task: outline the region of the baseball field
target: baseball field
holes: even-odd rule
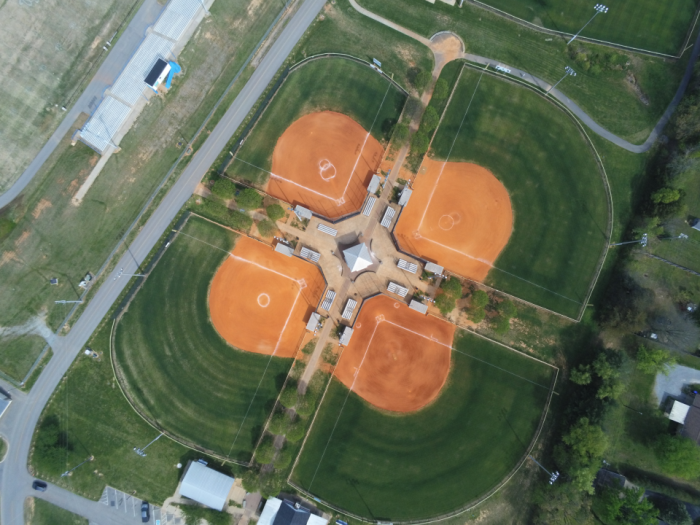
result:
[[[378,409],[334,377],[292,475],[292,481],[316,496],[350,512],[371,520],[389,521],[428,518],[459,509],[485,494],[503,481],[523,457],[536,432],[547,401],[554,373],[551,367],[466,332],[459,332],[450,355],[449,374],[436,399],[418,411],[399,413]],[[364,374],[381,373],[381,368],[370,371],[369,367],[382,364],[382,359],[371,361],[369,356],[357,373],[357,384],[361,382]],[[380,346],[370,346],[369,351],[382,351]],[[342,355],[338,367],[347,357]]]
[[[532,91],[467,67],[464,71],[433,142],[430,161],[421,167],[415,186],[415,193],[396,229],[398,241],[406,250],[438,262],[454,273],[479,280],[507,293],[573,318],[579,316],[608,239],[608,203],[605,186],[591,146],[569,116]],[[474,200],[479,200],[480,215],[470,219]],[[505,188],[509,201],[491,177],[478,169],[486,170]],[[474,237],[482,240],[471,247],[462,237]],[[473,226],[493,232],[482,239]],[[476,184],[475,173],[489,182]],[[453,218],[466,217],[461,223]]]
[[[117,326],[115,338],[114,358],[121,384],[139,412],[185,442],[198,445],[220,455],[246,461],[251,457],[252,451],[284,379],[292,363],[291,359],[263,355],[234,348],[219,335],[209,319],[207,304],[210,287],[218,269],[233,259],[227,252],[235,246],[234,253],[244,258],[246,250],[239,250],[237,243],[242,240],[228,230],[192,216],[181,232],[169,247],[131,303]],[[244,297],[248,291],[233,287],[227,292],[232,303]],[[249,322],[244,317],[230,320],[240,326]],[[270,280],[262,282],[261,286],[270,285]]]
[[[290,72],[236,155],[227,172],[231,177],[260,184],[267,193],[292,204],[301,204],[326,217],[335,218],[357,210],[363,202],[369,180],[380,164],[384,149],[405,102],[405,95],[385,78],[367,66],[349,59],[334,57],[311,61]]]
[[[581,32],[582,36],[632,47],[672,55],[676,55],[680,53],[687,34],[691,27],[698,4],[698,0],[669,0],[662,2],[651,0],[638,0],[634,2],[622,0],[612,0],[603,3],[609,8],[608,12],[599,15]],[[577,33],[595,13],[593,8],[595,4],[585,0],[553,0],[545,2],[538,0],[483,0],[484,3],[514,16],[543,27],[572,34]]]

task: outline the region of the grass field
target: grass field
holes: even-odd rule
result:
[[[52,504],[38,498],[28,498],[26,505],[26,515],[29,519],[27,525],[88,525],[88,520]]]
[[[348,511],[369,519],[386,521],[427,518],[457,509],[481,496],[500,482],[524,455],[526,446],[533,438],[545,405],[554,372],[552,368],[473,335],[463,332],[456,342],[448,382],[435,402],[420,411],[404,416],[380,412],[346,389],[337,379],[333,380],[291,479],[315,495]]]
[[[17,381],[23,380],[26,375],[46,344],[42,337],[35,335],[25,335],[14,338],[0,338],[0,362],[7,363],[6,367],[2,371]]]
[[[672,55],[679,54],[692,22],[697,6],[697,0],[673,0],[662,2],[651,0],[641,0],[630,2],[612,0],[604,4],[610,9],[608,13],[596,16],[595,20],[581,33],[582,36],[646,50]],[[484,3],[522,19],[547,28],[574,34],[579,31],[595,12],[591,3],[585,0],[556,0],[545,2],[534,0],[484,0]]]
[[[209,284],[227,254],[184,235],[179,235],[158,263],[118,324],[115,339],[115,364],[123,374],[124,387],[141,412],[175,436],[224,456],[245,461],[249,460],[292,361],[238,350],[231,347],[219,336],[209,320],[208,299]],[[235,236],[227,230],[198,218],[191,218],[182,232],[227,251],[233,247]]]
[[[528,29],[506,19],[465,2],[461,10],[438,1],[433,5],[422,0],[358,0],[362,6],[428,38],[440,30],[451,30],[463,38],[468,52],[523,69],[552,84],[560,79],[566,66],[572,66],[578,73],[577,77],[563,82],[557,87],[580,106],[597,122],[607,129],[635,143],[643,142],[673,97],[684,72],[688,53],[679,62],[619,52],[597,46],[586,46],[593,53],[613,52],[619,55],[618,60],[622,66],[597,72],[592,68],[587,71],[570,58],[565,39],[551,37],[538,31]],[[648,98],[648,104],[644,103],[626,79],[632,75],[640,89]]]
[[[140,5],[143,0],[88,2],[68,0],[63,2],[13,1],[0,3],[0,60],[4,80],[0,86],[0,99],[4,100],[0,108],[0,193],[4,192],[21,174],[65,116],[60,107],[75,101],[78,95],[71,97],[88,73],[96,71],[96,66],[104,55],[103,45]]]
[[[73,305],[55,305],[54,300],[75,300],[78,296],[77,284],[87,272],[97,272],[123,234],[182,151],[176,144],[190,139],[282,8],[281,4],[217,0],[211,8],[212,15],[202,22],[201,28],[181,54],[179,60],[185,73],[180,80],[176,79],[167,97],[154,99],[146,108],[135,125],[120,144],[122,151],[111,158],[81,205],[76,208],[69,202],[98,157],[82,143],[70,148],[70,131],[20,198],[3,215],[17,224],[8,237],[0,243],[0,326],[7,327],[20,325],[44,311],[49,329],[55,330]],[[253,71],[250,65],[236,83],[202,134],[205,138]],[[18,365],[0,355],[0,369],[5,370]],[[59,286],[49,286],[50,277],[59,277]],[[183,169],[190,157],[185,157],[178,170]]]
[[[467,107],[469,111],[455,142],[448,160],[471,162],[487,168],[504,184],[509,193],[514,213],[514,228],[509,241],[487,277],[487,284],[523,299],[575,318],[579,313],[607,239],[608,204],[602,179],[591,150],[583,136],[568,116],[533,92],[471,69],[466,69],[433,142],[431,154],[436,159],[446,159]]]
[[[350,116],[382,144],[386,145],[406,99],[405,95],[388,81],[366,65],[342,58],[327,58],[312,61],[291,72],[263,114],[237,154],[237,158],[258,167],[254,167],[237,160],[233,161],[227,170],[228,176],[256,183],[266,182],[271,165],[272,152],[278,139],[289,126],[301,116],[318,111],[331,110]]]

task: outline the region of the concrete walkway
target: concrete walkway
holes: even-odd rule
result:
[[[592,131],[603,138],[628,151],[635,153],[642,153],[648,151],[659,137],[683,97],[693,72],[693,67],[700,53],[700,32],[694,44],[692,53],[683,78],[674,97],[664,113],[661,117],[644,143],[640,145],[633,144],[619,137],[598,124],[576,104],[557,89],[552,89],[549,95],[555,98],[565,106]],[[503,75],[507,78],[511,76],[539,88],[544,91],[552,87],[549,83],[513,66],[498,62],[482,56],[462,52],[454,58],[462,58],[474,63],[491,66],[501,65],[511,70],[511,75]],[[437,55],[441,50],[435,45],[435,35],[432,40],[426,38],[376,14],[360,6],[356,0],[349,0],[351,4],[357,11],[366,16],[420,42],[430,48]],[[438,61],[436,57],[436,65]]]

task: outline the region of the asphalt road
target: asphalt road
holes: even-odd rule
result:
[[[0,433],[11,445],[6,459],[0,466],[0,520],[3,525],[23,525],[23,506],[25,498],[32,495],[47,499],[101,525],[116,523],[132,523],[108,507],[88,500],[52,485],[45,493],[38,493],[31,488],[32,478],[26,469],[33,432],[43,409],[55,389],[73,361],[103,318],[129,282],[126,278],[116,278],[120,267],[127,273],[136,273],[137,267],[134,257],[140,262],[144,259],[193,192],[197,185],[228,142],[301,37],[320,11],[326,0],[305,0],[264,57],[250,79],[179,178],[149,219],[126,253],[117,264],[114,272],[104,277],[98,290],[67,336],[57,337],[53,348],[54,354],[28,395],[12,390],[13,402],[0,422]]]
[[[105,90],[112,85],[142,41],[148,28],[157,18],[165,7],[156,0],[145,0],[117,42],[110,48],[107,56],[99,68],[88,86],[72,107],[68,110],[60,124],[50,138],[24,172],[10,188],[0,196],[0,210],[17,197],[27,186],[75,122],[82,112],[90,114],[94,111],[101,100]]]

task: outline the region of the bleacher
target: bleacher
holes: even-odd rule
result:
[[[319,223],[317,227],[319,231],[320,231],[329,235],[335,238],[337,234],[337,230],[323,224]]]
[[[302,258],[304,258],[316,263],[319,261],[320,257],[320,253],[311,250],[305,247],[302,247],[300,254]]]
[[[349,320],[351,319],[355,308],[357,305],[357,301],[356,301],[352,299],[348,299],[344,310],[342,314],[342,318]]]
[[[407,295],[409,290],[406,288],[398,284],[393,282],[389,282],[389,284],[387,288],[388,291],[397,295],[403,298]]]
[[[369,217],[373,208],[373,207],[377,200],[376,197],[370,195],[367,199],[362,214]]]
[[[402,259],[399,259],[397,263],[397,267],[401,269],[409,272],[414,274],[418,271],[418,266],[415,264]]]
[[[333,302],[336,295],[335,291],[329,290],[328,290],[325,297],[323,302],[321,305],[321,309],[323,309],[329,312]]]
[[[392,220],[395,214],[395,209],[390,206],[388,206],[381,221],[380,225],[386,228],[389,228]]]

